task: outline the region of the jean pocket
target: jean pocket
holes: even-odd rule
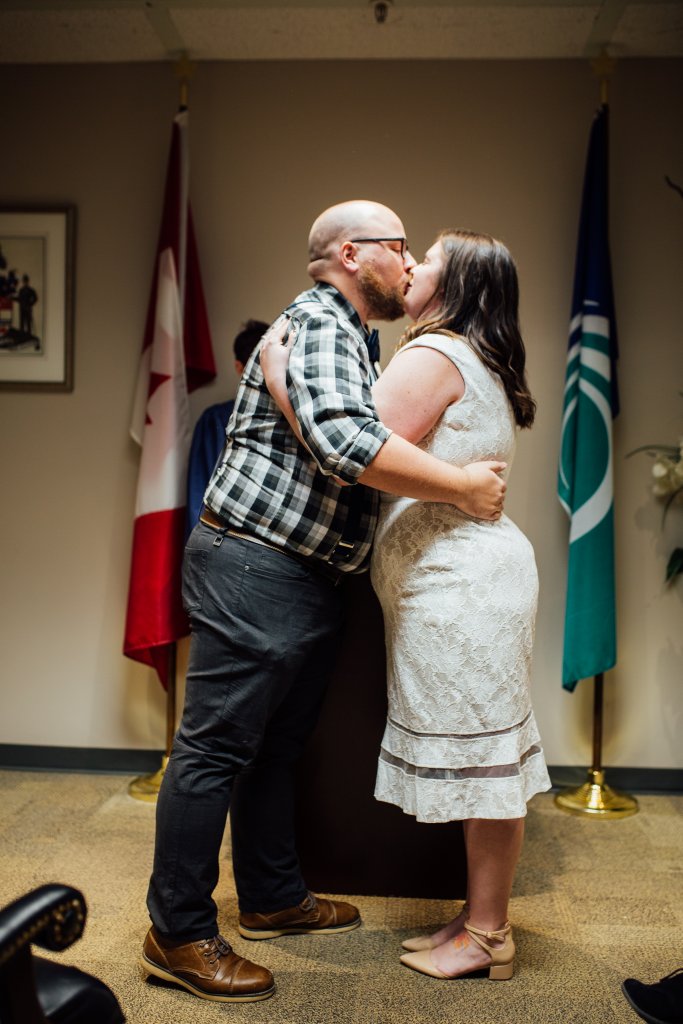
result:
[[[305,580],[310,578],[312,572],[306,565],[284,553],[277,552],[269,548],[253,545],[257,549],[249,553],[248,562],[248,570],[250,575],[275,580]]]
[[[201,608],[203,603],[208,556],[205,550],[187,547],[184,554],[182,580],[182,596],[184,608],[188,614],[195,612]]]

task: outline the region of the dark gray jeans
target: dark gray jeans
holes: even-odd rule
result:
[[[184,711],[159,794],[154,862],[147,903],[154,926],[165,936],[193,941],[217,934],[217,909],[212,897],[218,879],[220,846],[230,809],[234,874],[242,912],[274,911],[298,904],[307,892],[295,850],[293,767],[317,720],[334,656],[334,640],[341,621],[340,589],[303,564],[269,548],[226,535],[199,523],[188,540],[183,571],[183,597],[191,622],[192,634]]]

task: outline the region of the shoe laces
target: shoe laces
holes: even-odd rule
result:
[[[306,896],[303,901],[299,904],[299,908],[301,911],[306,912],[316,909],[318,903],[317,898],[312,892],[308,891]]]
[[[226,956],[232,952],[230,944],[219,934],[209,939],[203,940],[200,944],[200,948],[203,956],[208,960],[209,964],[213,965],[219,962],[222,956]]]

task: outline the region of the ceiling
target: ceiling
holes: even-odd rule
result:
[[[192,61],[293,59],[520,59],[592,57],[605,48],[612,57],[683,57],[683,0],[469,0],[383,0],[387,18],[380,23],[377,0],[206,0],[0,0],[0,63],[50,63],[162,61],[187,53]]]

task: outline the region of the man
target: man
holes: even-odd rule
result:
[[[20,332],[29,338],[33,337],[33,308],[39,299],[36,291],[30,284],[30,277],[25,273],[22,277],[22,285],[17,294],[17,301],[19,305],[20,317]],[[39,342],[35,347],[39,347]]]
[[[234,407],[234,400],[210,405],[201,415],[194,429],[188,464],[187,499],[187,523],[186,536],[188,536],[198,520],[203,504],[203,498],[209,479],[224,445],[226,426]],[[238,377],[242,376],[249,357],[268,327],[267,323],[258,320],[250,319],[243,326],[233,341],[234,364]]]
[[[155,857],[147,904],[153,923],[144,944],[143,965],[149,973],[176,982],[200,997],[222,1001],[264,999],[275,990],[271,972],[236,955],[219,933],[212,893],[218,880],[218,854],[229,809],[231,818],[233,865],[240,909],[239,930],[245,938],[260,939],[295,933],[343,933],[361,924],[357,908],[309,894],[300,871],[294,841],[292,768],[314,726],[324,694],[341,610],[338,580],[366,567],[379,501],[374,487],[410,497],[456,504],[475,517],[494,518],[501,513],[505,485],[498,475],[502,463],[479,463],[464,469],[448,466],[389,431],[378,419],[370,389],[376,375],[367,320],[400,318],[414,260],[408,251],[403,225],[394,212],[378,203],[354,201],[329,208],[314,222],[309,239],[309,273],[316,284],[288,307],[298,323],[297,343],[290,359],[290,396],[308,451],[297,441],[264,385],[257,349],[244,372],[225,448],[205,495],[206,506],[189,541],[184,565],[184,600],[193,625],[185,708],[159,795]]]

